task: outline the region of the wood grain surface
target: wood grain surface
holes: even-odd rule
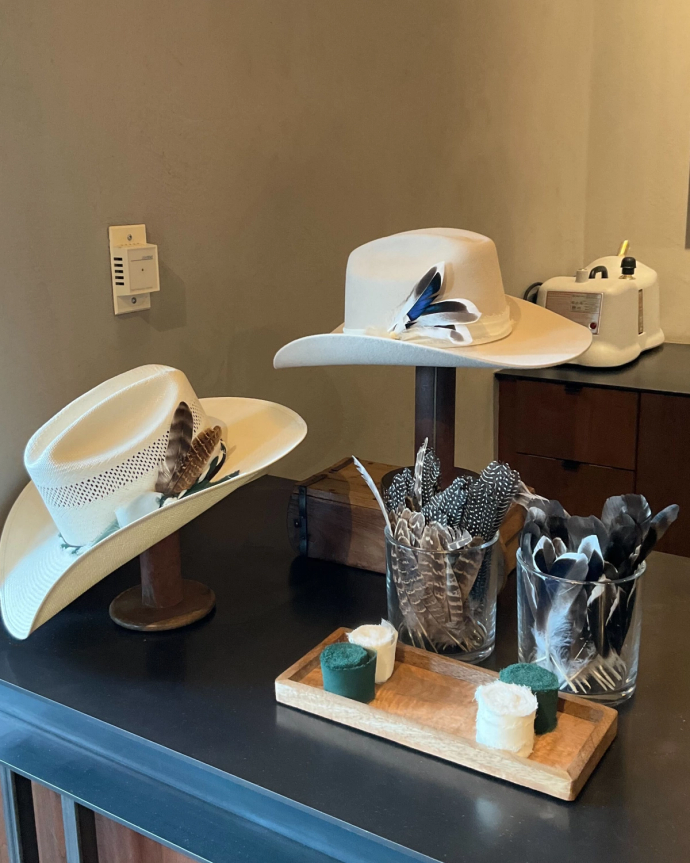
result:
[[[475,742],[476,704],[474,697],[476,688],[495,679],[496,673],[398,643],[395,670],[388,682],[376,687],[375,701],[365,704],[323,691],[319,656],[327,644],[345,640],[347,630],[339,629],[276,679],[275,689],[278,701],[463,766],[566,800],[575,798],[616,734],[617,714],[615,710],[566,694],[560,695],[558,725],[555,731],[535,738],[535,748],[528,758],[484,747]]]
[[[98,863],[188,863],[190,858],[99,814],[95,814],[96,831],[98,850]],[[60,795],[48,788],[37,783],[32,783],[32,788],[38,845],[40,863],[66,863],[65,842],[61,801]],[[0,852],[0,863],[7,863],[6,850],[4,858]]]
[[[32,782],[32,791],[36,828],[36,833],[40,863],[66,863],[65,839],[63,825],[61,798],[56,792],[36,782]]]
[[[105,817],[97,814],[96,819],[96,829],[98,840],[99,863],[189,863],[189,857],[160,844],[151,839],[133,831],[124,826]]]
[[[655,512],[673,503],[680,505],[680,511],[678,519],[658,545],[657,550],[690,556],[690,461],[688,457],[688,430],[690,426],[690,397],[642,393],[641,401],[636,491],[646,496]]]
[[[572,460],[606,467],[634,470],[636,461],[638,393],[591,387],[571,387],[567,385],[519,380],[516,384],[513,400],[513,419],[516,451],[550,458]]]
[[[571,463],[554,459],[520,453],[514,456],[511,466],[517,469],[524,481],[540,495],[560,501],[567,511],[574,515],[600,514],[604,503],[609,496],[630,493],[635,490],[635,472],[575,462]]]
[[[301,529],[301,518],[299,504],[299,487],[306,488],[306,502],[308,545],[307,556],[381,573],[385,572],[384,518],[373,496],[355,467],[351,457],[347,457],[325,471],[298,483],[291,497],[288,509],[288,533],[292,547],[299,552]],[[399,469],[392,465],[362,461],[374,480],[379,486],[384,475],[390,471]]]

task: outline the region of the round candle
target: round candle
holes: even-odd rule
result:
[[[349,642],[360,646],[366,649],[375,651],[377,656],[375,682],[381,684],[387,681],[393,673],[395,661],[395,656],[398,634],[396,630],[388,621],[382,620],[381,625],[361,625],[347,635]]]
[[[532,752],[534,741],[534,721],[538,705],[536,698],[528,687],[497,681],[478,687],[474,695],[478,705],[476,725],[476,741],[486,747],[509,751],[526,758]]]

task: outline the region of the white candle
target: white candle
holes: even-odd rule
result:
[[[510,751],[524,757],[528,757],[532,751],[534,743],[534,721],[538,703],[535,696],[528,687],[496,681],[479,687],[474,695],[478,705],[476,725],[476,741],[486,747]]]
[[[387,681],[393,673],[394,668],[397,639],[398,634],[396,630],[388,621],[382,620],[381,625],[363,625],[348,633],[348,640],[353,643],[369,650],[374,650],[377,655],[375,682],[379,684]]]

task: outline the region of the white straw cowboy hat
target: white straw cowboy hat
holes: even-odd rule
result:
[[[367,243],[350,253],[346,272],[344,324],[331,333],[302,337],[281,348],[273,359],[275,368],[306,366],[366,364],[370,365],[467,366],[502,368],[538,368],[559,364],[580,356],[591,344],[592,336],[587,328],[534,304],[505,295],[495,245],[489,238],[469,231],[446,228],[432,228],[401,233]]]
[[[126,372],[106,382],[72,402],[35,433],[25,448],[25,463],[32,481],[24,488],[7,518],[0,541],[0,605],[5,626],[14,637],[24,638],[108,574],[174,532],[239,487],[266,472],[267,468],[295,448],[306,435],[306,424],[296,413],[278,404],[246,398],[197,398],[184,373],[166,366],[148,365]]]

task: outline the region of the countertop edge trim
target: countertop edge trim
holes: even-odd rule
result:
[[[0,760],[18,772],[27,775],[15,755],[9,762],[3,725],[14,724],[36,744],[63,745],[77,750],[95,764],[101,762],[177,792],[247,822],[270,831],[292,842],[343,863],[437,863],[432,858],[216,768],[61,704],[0,681]],[[63,788],[54,780],[45,783],[58,792],[89,806],[91,802],[75,788]],[[97,811],[162,841],[150,827],[139,825],[94,805]],[[29,777],[41,783],[41,776],[32,768]],[[183,852],[197,856],[192,848]]]

